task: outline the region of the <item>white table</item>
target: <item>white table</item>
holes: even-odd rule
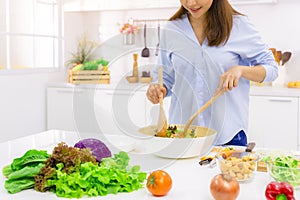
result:
[[[210,168],[207,166],[201,166],[198,164],[199,158],[186,159],[176,160],[160,158],[151,154],[142,153],[143,141],[137,141],[135,151],[129,153],[131,159],[130,163],[133,165],[137,164],[141,166],[142,170],[149,172],[158,169],[163,169],[169,173],[173,181],[173,186],[168,195],[158,198],[164,200],[168,199],[171,200],[191,200],[195,199],[208,200],[213,200],[209,188],[210,182],[213,176],[219,173],[218,167]],[[1,168],[11,162],[13,158],[21,156],[28,150],[32,148],[48,150],[51,154],[52,148],[62,141],[66,142],[69,145],[73,145],[80,139],[79,135],[73,132],[69,132],[54,130],[48,131],[2,143],[0,143],[0,166]],[[240,183],[240,193],[238,199],[241,200],[263,200],[265,199],[264,195],[265,187],[271,180],[267,173],[257,172],[253,180],[247,183]],[[60,199],[53,193],[48,192],[44,193],[37,192],[33,189],[22,191],[16,194],[8,194],[4,187],[4,181],[5,179],[1,173],[0,184],[0,200],[29,200],[41,199],[45,200]],[[99,197],[88,198],[86,199],[123,200],[127,200],[158,199],[157,197],[154,197],[144,188],[131,193],[120,193],[116,195],[110,195]],[[295,195],[296,199],[300,198],[300,190],[296,190]],[[111,150],[115,153],[118,149]]]

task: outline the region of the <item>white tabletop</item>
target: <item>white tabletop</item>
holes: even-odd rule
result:
[[[142,170],[148,172],[158,169],[162,169],[168,172],[172,178],[173,182],[173,186],[170,192],[166,196],[158,198],[164,200],[168,199],[171,200],[191,200],[195,199],[208,200],[213,200],[209,188],[210,182],[214,175],[220,173],[218,167],[210,168],[207,166],[201,166],[198,164],[199,158],[184,159],[176,160],[160,158],[151,154],[143,153],[139,148],[143,147],[143,141],[136,141],[136,149],[129,153],[131,165],[140,165]],[[0,165],[1,169],[6,165],[12,162],[13,158],[21,156],[28,150],[33,148],[46,150],[50,153],[55,146],[60,142],[64,141],[69,145],[73,145],[80,139],[79,135],[73,132],[68,132],[55,130],[51,130],[33,135],[6,142],[0,144]],[[238,199],[241,200],[261,200],[265,199],[264,195],[265,187],[271,180],[267,173],[261,172],[257,172],[253,180],[246,183],[240,183],[240,193]],[[5,178],[1,174],[0,183],[0,200],[13,200],[42,199],[46,200],[59,199],[55,194],[50,192],[42,193],[36,191],[32,189],[22,191],[16,194],[10,194],[5,190],[4,185]],[[146,188],[144,188],[137,191],[129,193],[120,193],[116,195],[110,195],[98,197],[86,198],[90,199],[116,200],[118,199],[125,200],[130,200],[135,199],[139,200],[150,199],[157,199],[148,192]],[[300,199],[300,190],[295,190],[295,197]],[[114,153],[119,150],[116,148],[111,151]]]

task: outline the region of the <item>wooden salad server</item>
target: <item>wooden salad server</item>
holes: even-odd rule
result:
[[[167,120],[163,106],[163,99],[162,97],[159,101],[160,107],[158,120],[157,125],[157,131],[156,136],[162,137],[166,137],[166,134],[168,125]],[[161,88],[162,86],[163,88],[163,71],[162,67],[159,67],[158,72],[158,82]]]
[[[196,117],[212,104],[218,97],[224,93],[224,90],[223,89],[221,90],[217,93],[202,106],[197,112],[193,114],[187,122],[181,135],[181,137],[185,137],[186,134],[190,126]]]

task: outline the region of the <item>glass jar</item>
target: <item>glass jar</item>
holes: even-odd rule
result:
[[[134,34],[133,33],[129,33],[127,34],[123,34],[123,44],[126,45],[133,45],[134,43]]]

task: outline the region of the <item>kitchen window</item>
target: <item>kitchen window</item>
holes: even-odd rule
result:
[[[0,70],[31,69],[54,69],[63,66],[63,47],[62,24],[62,8],[61,1],[57,0],[0,0]]]

